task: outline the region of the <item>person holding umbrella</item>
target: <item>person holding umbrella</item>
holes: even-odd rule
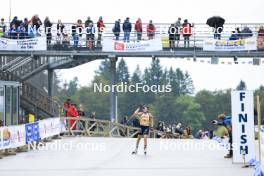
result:
[[[214,28],[214,39],[216,39],[220,40],[221,38],[221,33],[223,30],[223,26],[225,22],[225,19],[219,16],[214,16],[210,18],[209,18],[206,23],[208,26],[209,24],[209,26]]]

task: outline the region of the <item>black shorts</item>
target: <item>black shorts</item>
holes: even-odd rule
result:
[[[140,125],[140,130],[141,128],[139,135],[148,135],[149,133],[149,128],[150,130],[149,126],[144,126]]]

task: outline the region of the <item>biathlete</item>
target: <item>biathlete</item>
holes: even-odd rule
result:
[[[140,125],[140,129],[141,129],[139,134],[138,135],[136,143],[136,149],[131,153],[133,154],[137,154],[138,150],[138,148],[140,141],[143,135],[144,139],[144,153],[146,156],[147,152],[147,139],[149,135],[150,126],[151,127],[153,127],[153,117],[151,113],[149,112],[149,108],[145,105],[141,107],[140,107],[133,113],[132,117],[137,117],[139,120]],[[142,109],[142,112],[139,111]]]

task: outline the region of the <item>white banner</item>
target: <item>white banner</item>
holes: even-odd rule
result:
[[[204,40],[203,45],[203,50],[206,51],[234,51],[253,50],[257,50],[257,41],[256,37],[250,37],[250,38],[235,40],[224,40],[208,39]]]
[[[65,131],[65,129],[63,124],[61,120],[59,119],[61,118],[48,118],[50,119],[46,119],[39,121],[40,138],[42,139],[56,135],[60,134],[61,132]]]
[[[1,136],[0,147],[1,149],[14,148],[24,146],[26,144],[25,137],[25,125],[16,125],[18,126],[14,126],[4,127],[0,128]]]
[[[232,109],[232,124],[233,146],[233,162],[236,163],[243,163],[245,158],[245,162],[249,162],[251,159],[255,159],[256,155],[255,154],[255,144],[254,121],[254,102],[253,91],[232,91],[231,95]]]
[[[142,41],[132,41],[128,42],[118,41],[110,39],[104,39],[103,47],[102,50],[106,52],[132,52],[151,51],[158,51],[162,50],[162,43],[161,38],[155,38],[157,39]]]
[[[21,51],[28,51],[43,50],[47,50],[47,48],[46,37],[35,37],[37,38],[23,39],[14,39],[0,38],[0,50]]]

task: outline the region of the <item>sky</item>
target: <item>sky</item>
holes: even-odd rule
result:
[[[116,19],[129,17],[133,23],[140,16],[143,22],[147,22],[151,19],[157,23],[170,23],[175,22],[178,17],[187,18],[190,22],[199,23],[205,23],[207,18],[214,15],[219,15],[225,18],[227,23],[264,23],[264,17],[263,13],[264,1],[260,0],[243,1],[243,0],[191,0],[186,1],[172,0],[153,1],[145,0],[146,1],[138,0],[129,1],[125,0],[102,0],[98,1],[76,0],[74,2],[65,0],[11,0],[11,15],[21,18],[30,17],[37,13],[43,20],[46,16],[50,17],[51,21],[56,22],[59,18],[64,22],[76,22],[80,17],[84,21],[89,15],[95,22],[99,16],[103,16],[105,22],[114,22]],[[212,65],[198,62],[196,63],[181,59],[169,58],[171,59],[161,58],[161,64],[163,68],[170,67],[179,68],[190,73],[197,91],[204,89],[215,90],[230,88],[235,88],[241,79],[245,81],[249,89],[255,89],[264,84],[264,65],[259,66],[245,65]],[[95,72],[98,68],[100,61],[94,61],[72,69],[62,70],[59,71],[62,81],[68,81],[77,75],[82,87],[89,84],[93,77]],[[148,58],[124,58],[128,64],[131,75],[138,63],[142,70],[150,65],[152,59]],[[8,20],[9,14],[9,8],[1,8],[0,16]],[[1,1],[1,7],[9,7],[9,1]]]

